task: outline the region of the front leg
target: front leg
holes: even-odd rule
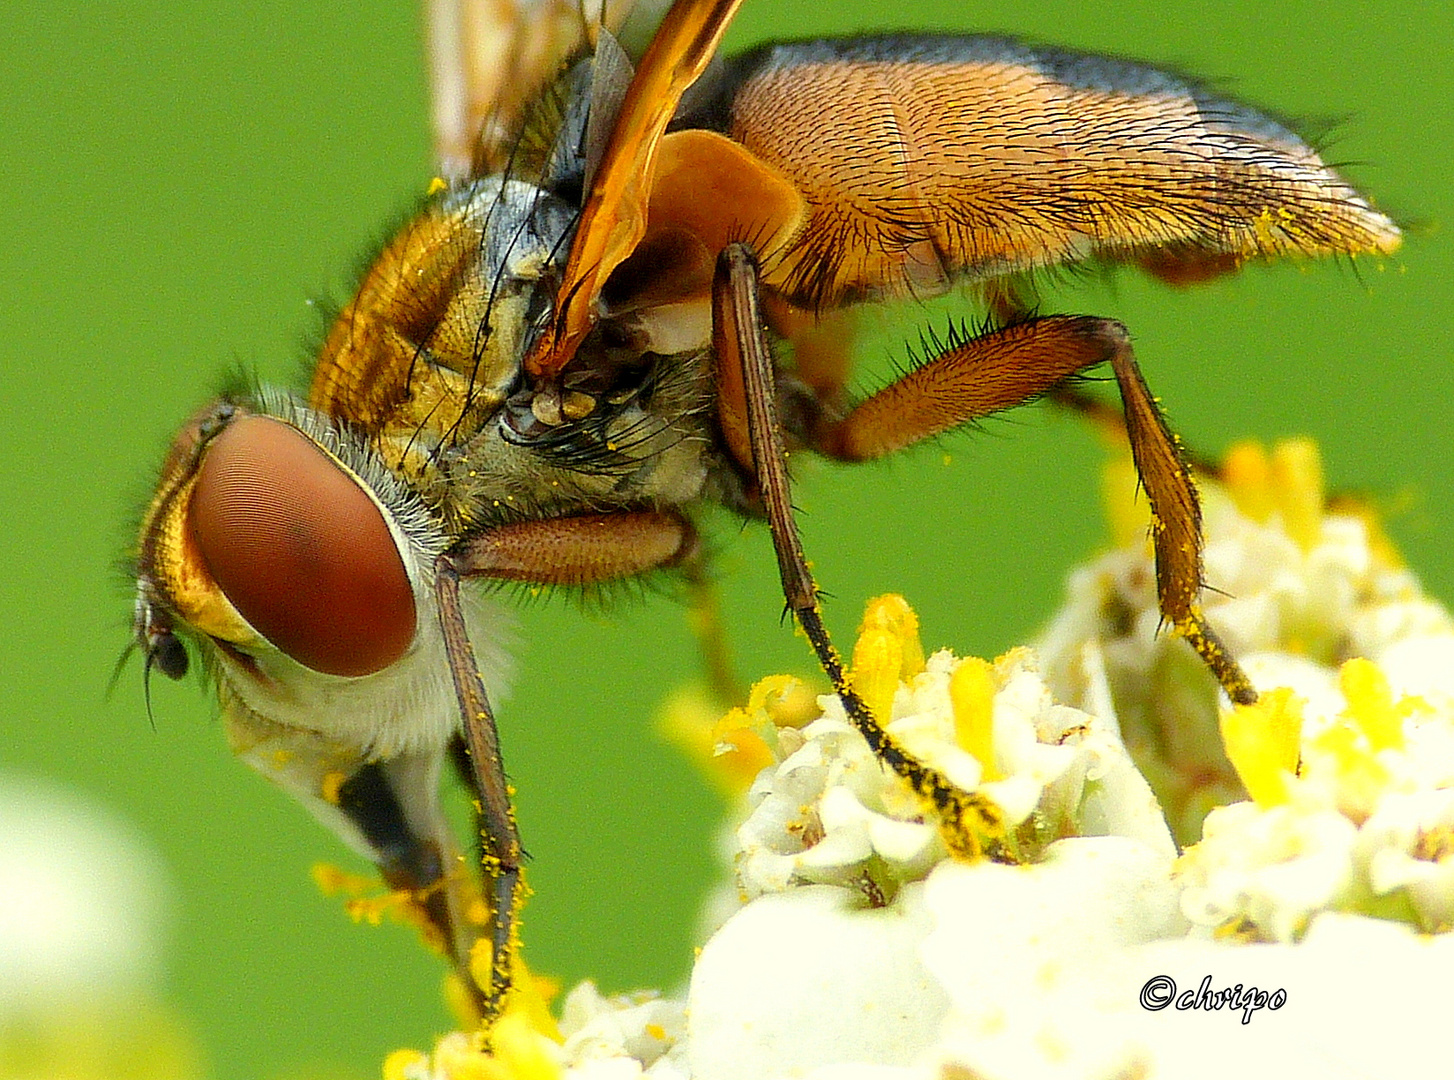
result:
[[[500,1014],[511,985],[517,941],[515,913],[520,903],[522,848],[499,746],[497,726],[470,643],[460,595],[460,565],[447,551],[435,563],[435,596],[451,674],[457,698],[470,769],[468,774],[477,803],[477,827],[482,847],[482,865],[490,908],[483,939],[491,948],[486,965],[478,964],[472,943],[468,956],[456,948],[456,961],[462,978],[473,991],[487,1033]]]
[[[486,933],[491,952],[478,997],[486,1027],[498,1016],[510,987],[517,943],[516,913],[520,900],[522,847],[501,754],[496,723],[470,644],[460,596],[460,578],[480,577],[548,585],[583,586],[674,566],[696,557],[698,548],[695,530],[683,516],[671,512],[629,511],[526,521],[489,529],[440,557],[436,563],[435,593],[462,721],[468,766],[465,776],[478,801],[477,823],[482,847],[482,866],[492,907]],[[459,965],[468,983],[481,966],[467,955]]]
[[[465,542],[446,558],[461,576],[571,587],[586,586],[682,565],[698,556],[697,533],[689,521],[676,512],[643,510],[587,514],[523,521],[493,528]]]

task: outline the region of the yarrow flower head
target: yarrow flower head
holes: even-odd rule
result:
[[[941,650],[924,660],[913,614],[898,596],[871,601],[855,654],[854,684],[869,687],[884,682],[884,672],[873,670],[876,654],[889,656],[888,680],[874,710],[900,745],[966,791],[986,796],[1002,813],[1006,857],[1032,862],[1057,838],[1111,833],[1132,836],[1169,857],[1175,850],[1158,805],[1110,726],[1088,713],[1055,703],[1028,649],[1015,649],[991,663]],[[947,854],[940,832],[920,800],[877,760],[848,719],[836,694],[817,698],[817,715],[809,722],[774,707],[776,696],[797,693],[801,684],[759,683],[746,709],[729,714],[728,723],[755,731],[773,759],[748,788],[748,817],[735,831],[736,880],[745,900],[810,882],[860,888],[873,903],[894,895],[904,883],[923,879]],[[900,626],[892,648],[884,650],[880,625]]]
[[[1208,603],[1208,617],[1242,658],[1262,694],[1256,705],[1231,708],[1184,643],[1159,633],[1151,555],[1140,535],[1071,576],[1069,600],[1035,649],[1017,648],[992,661],[922,651],[914,612],[896,596],[871,602],[853,654],[851,682],[897,743],[986,808],[972,846],[876,758],[837,700],[785,675],[760,681],[744,706],[698,728],[692,740],[740,805],[726,846],[731,872],[683,1002],[648,996],[604,998],[589,983],[568,995],[559,1027],[514,1003],[494,1029],[491,1055],[478,1035],[447,1035],[431,1056],[401,1051],[386,1066],[387,1080],[617,1078],[877,1080],[1143,1076],[1434,1076],[1426,1035],[1444,1020],[1441,987],[1454,957],[1454,622],[1423,594],[1362,507],[1326,507],[1311,446],[1292,443],[1273,450],[1240,449],[1206,492],[1207,580],[1227,594]]]
[[[1417,697],[1394,698],[1385,674],[1368,660],[1354,659],[1342,665],[1338,684],[1341,707],[1329,712],[1327,698],[1309,704],[1287,689],[1268,692],[1258,704],[1223,714],[1227,750],[1253,798],[1213,810],[1206,818],[1203,841],[1188,850],[1177,873],[1185,888],[1183,910],[1195,925],[1210,930],[1233,930],[1267,940],[1288,941],[1302,933],[1313,914],[1334,909],[1405,921],[1430,932],[1454,927],[1454,802],[1454,711]],[[1281,756],[1266,751],[1268,743],[1287,744],[1277,730],[1291,731],[1294,740]]]
[[[1325,499],[1317,449],[1309,440],[1289,440],[1268,451],[1248,443],[1231,450],[1217,482],[1203,482],[1206,615],[1261,691],[1288,686],[1320,713],[1339,709],[1338,669],[1345,660],[1364,657],[1380,665],[1395,694],[1454,702],[1454,621],[1442,605],[1424,595],[1416,578],[1389,543],[1371,509],[1353,499]],[[1219,688],[1184,642],[1162,631],[1143,509],[1120,497],[1110,500],[1117,547],[1069,576],[1066,602],[1036,643],[1046,680],[1058,699],[1117,720],[1123,741],[1154,788],[1180,843],[1195,842],[1208,809],[1244,798],[1241,780],[1222,749]],[[1108,470],[1107,491],[1136,490],[1129,456],[1117,459]]]

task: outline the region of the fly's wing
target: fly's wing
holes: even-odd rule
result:
[[[440,173],[451,182],[471,175],[479,164],[488,167],[505,151],[527,105],[554,74],[562,59],[579,45],[588,31],[578,8],[560,0],[425,0],[426,33],[435,147]]]
[[[521,127],[531,107],[569,58],[595,46],[601,26],[626,40],[628,49],[660,20],[660,0],[424,0],[435,148],[442,177],[452,181],[504,171]]]
[[[806,220],[791,239],[761,254],[764,285],[795,306],[819,310],[870,297],[939,291],[955,279],[982,279],[1087,258],[1138,263],[1171,281],[1206,276],[1259,256],[1389,253],[1399,245],[1400,231],[1282,124],[1160,70],[1123,60],[1024,46],[1004,38],[894,36],[765,46],[730,61],[684,123],[721,132],[792,183],[807,205]]]
[[[553,376],[568,362],[594,322],[597,301],[609,275],[633,253],[647,232],[649,204],[658,148],[685,92],[705,71],[742,0],[676,0],[656,31],[627,90],[585,195],[581,215],[555,301],[555,317],[525,359],[527,371],[538,378]]]

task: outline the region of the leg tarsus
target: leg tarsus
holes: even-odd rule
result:
[[[1242,669],[1206,621],[1199,602],[1202,580],[1202,539],[1200,504],[1193,479],[1182,453],[1179,440],[1169,429],[1135,362],[1128,335],[1122,325],[1107,320],[1107,341],[1112,347],[1111,364],[1123,401],[1126,430],[1136,468],[1151,505],[1159,605],[1163,616],[1200,656],[1233,702],[1245,705],[1257,701],[1257,692]]]

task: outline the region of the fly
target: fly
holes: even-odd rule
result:
[[[785,597],[853,722],[885,766],[904,779],[960,858],[1004,858],[996,805],[951,783],[895,743],[854,690],[827,633],[793,518],[785,452],[811,451],[841,462],[869,461],[1049,393],[1093,368],[1110,367],[1141,482],[1151,504],[1160,610],[1235,702],[1256,700],[1253,686],[1201,613],[1202,547],[1197,493],[1177,442],[1141,376],[1126,327],[1096,315],[1037,314],[1035,272],[1080,263],[1131,265],[1174,284],[1211,277],[1264,258],[1392,253],[1400,231],[1280,122],[1150,65],[989,37],[904,34],[768,44],[720,61],[717,47],[741,0],[609,6],[599,19],[562,1],[436,0],[428,7],[440,180],[420,211],[379,254],[325,340],[306,395],[260,387],[207,405],[180,432],[165,463],[138,540],[135,637],[149,670],[183,676],[188,639],[213,678],[234,752],[291,793],[415,900],[489,1021],[509,986],[522,856],[489,698],[501,647],[475,581],[584,587],[664,570],[701,580],[703,559],[693,516],[711,502],[770,525]],[[847,392],[853,307],[959,287],[973,289],[992,317],[864,400]],[[458,763],[478,805],[485,904],[439,809],[438,784],[446,759]]]

